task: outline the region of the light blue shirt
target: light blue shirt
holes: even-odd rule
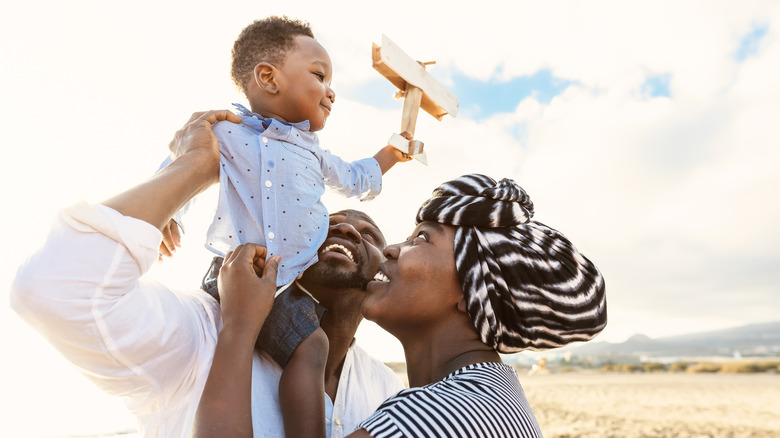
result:
[[[347,162],[320,147],[317,135],[309,130],[309,121],[293,124],[288,124],[275,119],[267,119],[236,104],[242,123],[220,122],[212,126],[219,143],[221,156],[220,191],[216,213],[207,234],[205,247],[221,257],[240,244],[249,243],[261,244],[268,248],[268,256],[277,255],[281,257],[277,280],[278,285],[288,284],[309,266],[317,262],[317,251],[327,236],[329,220],[327,209],[321,200],[326,186],[346,197],[356,197],[363,201],[371,200],[381,192],[382,174],[378,162],[373,158]]]

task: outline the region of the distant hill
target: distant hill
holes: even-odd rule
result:
[[[743,356],[780,356],[780,321],[768,323],[753,324],[733,328],[653,339],[641,334],[634,335],[622,343],[598,342],[591,342],[564,347],[560,352],[570,352],[579,356],[683,356],[687,357],[720,356],[727,356],[732,357],[736,354]]]

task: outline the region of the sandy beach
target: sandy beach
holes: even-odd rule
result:
[[[590,372],[527,375],[522,370],[518,372],[522,386],[538,420],[545,438],[748,438],[780,438],[780,374],[637,373],[633,374]],[[124,433],[87,436],[91,438],[136,438],[136,433],[128,431]],[[403,378],[405,374],[400,368],[397,373]]]
[[[687,373],[629,374],[607,373],[568,373],[570,374],[520,375],[520,380],[546,438],[718,437],[734,438],[749,437],[780,437],[780,374],[693,374]]]

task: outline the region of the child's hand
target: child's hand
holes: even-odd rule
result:
[[[411,156],[397,149],[394,146],[388,145],[378,151],[374,156],[379,164],[383,175],[398,162],[404,162],[409,161],[413,158]]]
[[[175,252],[177,247],[181,247],[181,238],[180,229],[177,223],[172,218],[167,225],[162,229],[163,239],[160,246],[158,260],[161,261],[163,256],[172,257]]]
[[[412,156],[407,153],[401,151],[394,147],[392,147],[392,152],[393,152],[395,156],[395,160],[398,162],[403,162],[410,161],[412,160]]]
[[[223,319],[223,328],[235,330],[239,333],[250,335],[255,339],[272,307],[275,293],[279,257],[275,256],[266,261],[266,248],[255,244],[239,245],[235,250],[228,253],[225,258],[218,277],[218,288],[220,292],[220,302]]]

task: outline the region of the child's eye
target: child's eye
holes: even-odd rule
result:
[[[325,75],[322,73],[315,72],[314,74],[321,82],[324,81]]]

